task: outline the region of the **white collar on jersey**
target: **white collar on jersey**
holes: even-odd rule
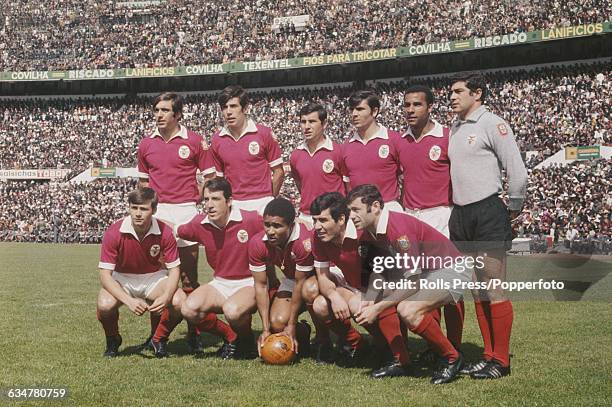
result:
[[[230,211],[230,212],[227,223],[224,227],[231,221],[235,221],[238,222],[242,221],[242,216],[239,208],[234,205],[232,205]],[[210,220],[209,220],[208,216],[205,216],[203,220],[202,219],[201,224],[209,224],[216,228],[221,230],[223,228],[221,227],[220,227]]]
[[[171,140],[176,137],[179,137],[183,139],[188,139],[188,135],[187,128],[179,124],[179,131],[171,137],[170,136],[170,140]],[[150,138],[154,138],[158,136],[163,138],[160,133],[158,128],[156,127],[154,132],[153,133],[150,137]]]
[[[347,222],[343,240],[348,238],[353,240],[357,239],[357,231],[355,226],[351,219],[348,219],[348,222]]]
[[[239,139],[246,134],[251,133],[255,133],[258,131],[256,125],[256,123],[251,119],[247,119],[247,125],[245,129],[243,131],[238,138]],[[229,136],[233,138],[228,128],[224,126],[220,129],[219,136]]]
[[[288,243],[294,241],[298,239],[300,235],[300,223],[299,223],[296,218],[294,221],[293,229],[290,236],[288,240]],[[267,242],[268,238],[267,235],[264,233],[262,240]]]
[[[443,126],[438,122],[434,120],[432,120],[434,124],[434,127],[427,133],[421,136],[423,138],[427,136],[431,136],[439,138],[442,138],[444,135],[443,130]],[[410,127],[408,127],[407,131],[401,136],[404,137],[411,136],[416,142],[416,138],[414,136]]]
[[[321,149],[326,149],[330,151],[333,151],[333,143],[331,139],[325,136],[325,140],[323,144],[316,148],[314,152],[311,154],[305,142],[299,145],[296,149],[304,150],[312,157],[315,153]]]
[[[351,138],[350,137],[349,142],[353,142],[356,141],[360,142],[365,145],[368,142],[374,139],[378,138],[386,140],[389,138],[388,133],[388,129],[385,127],[379,124],[379,128],[377,132],[371,137],[369,138],[367,142],[364,142],[357,132],[355,132]]]
[[[378,222],[376,230],[376,234],[386,234],[387,230],[389,214],[389,210],[387,207],[383,207]]]
[[[119,231],[122,233],[132,234],[138,241],[138,236],[133,226],[130,215],[123,219]],[[161,235],[161,231],[157,219],[153,217],[151,225],[149,229],[143,238],[144,239],[150,234]]]

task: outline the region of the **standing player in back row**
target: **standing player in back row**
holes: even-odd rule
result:
[[[196,177],[197,170],[209,175],[214,172],[214,165],[208,153],[208,146],[203,137],[180,124],[183,112],[183,99],[179,94],[166,92],[159,95],[154,99],[153,106],[156,128],[153,133],[140,141],[138,149],[138,169],[141,187],[146,185],[156,191],[159,201],[156,218],[172,225],[182,224],[191,220],[197,213],[196,204],[201,199]],[[177,238],[178,249],[181,261],[182,283],[183,290],[188,294],[198,287],[197,263],[198,259],[198,243]],[[195,325],[189,325],[188,344],[192,351],[197,352],[201,350],[198,331]],[[152,335],[156,323],[152,316]]]
[[[247,92],[241,86],[233,85],[225,88],[218,96],[218,101],[225,125],[213,135],[211,146],[212,155],[218,176],[226,178],[232,187],[235,207],[246,210],[256,210],[261,214],[268,202],[278,195],[284,179],[284,171],[282,165],[281,149],[270,128],[256,123],[247,116],[249,103]]]
[[[402,136],[400,147],[400,160],[403,170],[402,204],[407,213],[435,228],[447,238],[449,237],[448,222],[452,208],[452,192],[450,174],[450,161],[448,157],[449,129],[431,118],[434,96],[430,88],[420,85],[410,86],[405,92],[404,101],[404,111],[408,129]],[[443,306],[448,339],[458,351],[461,346],[464,317],[464,303],[462,299],[456,303]],[[436,360],[432,357],[436,354],[431,347],[419,358],[431,363]],[[440,310],[434,310],[431,315],[439,322],[441,318]]]
[[[304,142],[291,153],[290,160],[291,175],[295,181],[300,194],[299,218],[313,226],[310,210],[312,202],[320,195],[330,192],[346,193],[343,177],[341,145],[333,141],[324,134],[327,126],[327,112],[323,106],[317,103],[312,102],[303,106],[298,113]],[[332,348],[328,328],[314,316],[312,305],[319,292],[316,276],[310,276],[304,284],[303,296],[316,328],[316,336],[311,350],[317,360],[322,362],[331,361]],[[340,273],[339,269],[334,266],[334,271]]]
[[[376,120],[381,108],[380,100],[377,94],[370,90],[356,91],[349,98],[349,107],[351,115],[351,120],[356,130],[355,134],[343,144],[342,149],[344,173],[344,181],[348,183],[347,190],[363,184],[372,184],[377,186],[381,192],[386,206],[391,210],[404,211],[399,202],[400,194],[398,183],[398,178],[401,173],[398,146],[401,137],[399,133],[388,129],[378,124]]]
[[[510,126],[501,118],[487,110],[483,105],[488,91],[482,75],[469,74],[455,78],[451,88],[451,106],[457,117],[452,126],[449,147],[454,206],[449,222],[450,237],[462,251],[484,256],[484,266],[475,269],[475,275],[479,282],[488,283],[493,279],[506,280],[506,251],[511,247],[512,241],[511,219],[515,219],[520,213],[525,196],[527,180],[527,173]],[[476,313],[484,344],[483,360],[473,365],[467,371],[474,379],[496,379],[510,374],[510,340],[513,317],[513,307],[503,290],[499,288],[474,293]],[[508,182],[508,206],[498,196],[503,191],[502,168],[506,171]]]

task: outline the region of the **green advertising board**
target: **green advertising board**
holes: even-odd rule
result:
[[[0,72],[0,81],[43,81],[66,80],[88,80],[165,77],[211,75],[227,73],[236,73],[291,69],[404,58],[427,55],[484,49],[489,48],[541,42],[596,35],[612,32],[612,22],[602,22],[576,26],[529,32],[516,33],[483,37],[475,37],[463,40],[403,46],[394,48],[349,52],[339,54],[323,55],[285,59],[253,61],[237,61],[221,64],[215,64],[169,67],[157,67],[56,71]]]

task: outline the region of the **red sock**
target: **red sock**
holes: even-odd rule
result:
[[[437,351],[439,355],[447,359],[451,363],[455,361],[459,355],[458,352],[444,335],[440,327],[430,313],[426,313],[421,322],[416,328],[410,329],[415,333],[422,337]]]
[[[325,323],[318,318],[315,314],[313,309],[312,304],[307,304],[307,308],[310,315],[316,331],[314,340],[319,343],[326,343],[330,341],[329,329]]]
[[[118,324],[119,314],[118,309],[111,310],[113,311],[103,313],[96,309],[96,317],[101,323],[103,327],[106,337],[117,336],[119,333],[119,329]]]
[[[182,317],[179,313],[178,315],[170,313],[170,312],[167,308],[162,311],[160,321],[153,336],[153,341],[159,342],[163,340],[167,340],[170,334],[174,329],[182,320]]]
[[[325,321],[325,325],[333,332],[342,340],[346,343],[353,347],[357,347],[361,344],[362,338],[361,334],[351,325],[350,319],[346,319],[342,321],[335,319]]]
[[[378,317],[378,325],[381,332],[389,346],[394,357],[397,360],[403,365],[407,365],[410,360],[401,331],[399,318],[396,311],[396,307],[390,307],[382,312]]]
[[[493,357],[493,349],[490,322],[490,313],[489,302],[475,302],[475,310],[478,323],[480,328],[481,334],[483,338],[484,348],[483,356],[485,360],[491,360]]]
[[[154,313],[150,313],[150,319],[151,335],[154,335],[161,318],[161,315]]]
[[[509,353],[510,341],[513,318],[513,309],[512,304],[509,300],[498,303],[490,303],[491,323],[493,334],[493,358],[498,361],[505,367],[510,366],[510,358]]]
[[[198,326],[199,330],[203,332],[207,332],[218,336],[224,339],[229,342],[233,342],[237,339],[237,335],[228,324],[220,320],[215,313],[209,311],[200,322]]]
[[[462,335],[464,320],[465,309],[463,299],[455,304],[449,304],[444,306],[444,315],[447,334],[447,337],[456,349],[460,348],[462,341]]]
[[[430,312],[431,315],[434,320],[440,325],[441,321],[441,310],[442,309],[438,308],[431,311]]]

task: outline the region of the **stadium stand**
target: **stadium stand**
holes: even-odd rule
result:
[[[232,60],[257,60],[286,58],[412,45],[482,36],[524,32],[610,20],[610,6],[608,0],[530,1],[455,0],[444,2],[431,2],[396,0],[383,2],[344,0],[265,1],[261,0],[234,1],[159,0],[143,2],[103,2],[68,0],[48,0],[42,7],[39,3],[10,0],[4,3],[0,13],[0,71],[19,71],[174,66],[228,62]],[[303,31],[287,24],[282,30],[272,30],[273,18],[308,14],[309,20]]]

